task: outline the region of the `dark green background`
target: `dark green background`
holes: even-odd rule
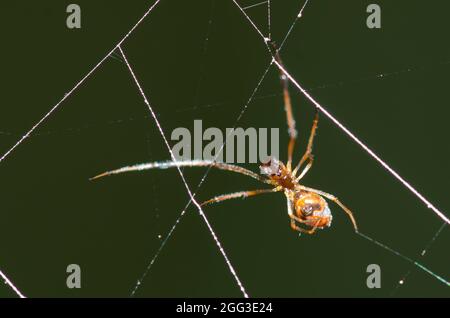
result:
[[[37,131],[0,164],[0,267],[28,297],[91,297],[108,296],[127,297],[160,244],[159,234],[164,237],[189,199],[176,170],[146,172],[113,177],[90,183],[88,178],[100,172],[130,164],[170,159],[166,148],[123,62],[109,58]],[[382,30],[369,30],[365,25],[367,1],[311,1],[305,10],[281,53],[287,68],[323,105],[444,212],[450,207],[448,191],[449,169],[448,133],[450,59],[448,1],[374,1],[382,6]],[[204,209],[250,296],[318,297],[449,296],[449,289],[435,278],[355,234],[346,215],[332,203],[333,226],[313,236],[299,236],[290,229],[283,194],[274,194],[246,200],[231,201]],[[123,46],[167,135],[176,127],[193,127],[193,119],[202,119],[205,127],[231,128],[270,60],[260,37],[231,1],[197,1],[163,0]],[[68,30],[65,25],[67,1],[3,1],[0,7],[2,82],[0,116],[0,151],[5,152],[106,54],[142,15],[153,1],[79,1],[82,9],[82,30]],[[322,115],[315,147],[316,162],[304,183],[337,195],[353,210],[362,232],[415,259],[448,280],[450,234],[446,227],[424,258],[418,255],[443,222],[327,119]],[[196,209],[191,206],[138,291],[138,297],[179,296],[242,296]],[[273,67],[254,98],[237,126],[244,127],[280,127],[282,160],[287,146],[286,126],[277,71]],[[249,178],[221,171],[211,171],[197,196],[201,201],[214,195],[261,186]],[[272,38],[280,43],[304,1],[272,1]],[[300,157],[313,116],[313,106],[291,87],[300,144],[295,153]],[[82,269],[82,289],[70,291],[65,284],[67,264],[78,263]],[[378,263],[382,270],[382,288],[376,291],[366,288],[367,264]],[[265,5],[246,11],[262,31],[267,32]],[[184,169],[189,184],[194,188],[204,173],[204,169]],[[405,285],[394,291],[399,279],[412,268]],[[0,296],[15,296],[6,285],[0,287]],[[239,1],[244,6],[258,1]],[[257,165],[247,165],[251,169],[258,171]]]

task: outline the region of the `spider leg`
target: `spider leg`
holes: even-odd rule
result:
[[[295,125],[295,121],[293,116],[291,99],[288,88],[289,81],[285,74],[280,71],[280,77],[283,90],[284,107],[285,109],[287,119],[288,129],[289,136],[290,138],[288,146],[288,159],[286,167],[290,172],[291,170],[293,153],[296,140],[297,136],[297,131]],[[275,47],[275,59],[282,65],[283,65],[277,49]]]
[[[238,192],[220,195],[203,202],[200,205],[202,206],[210,204],[217,203],[227,200],[241,198],[245,198],[262,194],[278,192],[282,190],[282,187],[275,187],[277,188],[267,189],[261,189],[245,191]]]
[[[308,163],[302,171],[298,177],[296,177],[295,182],[299,182],[306,174],[312,166],[314,161],[314,157],[311,153],[307,158],[308,159]],[[297,171],[298,167],[300,167],[300,165],[298,165],[293,172],[294,177]]]
[[[291,227],[292,229],[302,233],[311,234],[309,235],[314,234],[318,227],[319,222],[316,222],[316,223],[312,228],[308,230],[300,227],[297,225],[293,219],[291,219]]]
[[[341,207],[342,210],[347,214],[351,221],[354,227],[356,233],[357,231],[358,233],[358,229],[356,221],[351,210],[344,205],[337,197],[331,194],[324,192],[323,191],[307,187],[300,185],[299,187],[304,190],[316,193],[332,201]]]
[[[117,169],[105,172],[91,178],[89,179],[92,180],[107,176],[112,175],[135,171],[141,171],[153,169],[164,169],[178,167],[211,167],[223,170],[234,172],[248,176],[264,183],[273,184],[268,180],[263,178],[257,174],[249,170],[239,166],[214,161],[200,160],[188,160],[186,161],[177,161],[155,162],[140,164],[129,166],[124,167]]]
[[[310,136],[308,142],[307,148],[299,163],[297,165],[293,171],[294,176],[306,160],[309,160],[308,164],[301,173],[299,177],[295,180],[299,181],[307,172],[311,167],[313,163],[313,157],[312,153],[314,137],[315,137],[317,128],[318,127],[319,113],[317,108],[316,107],[315,119],[314,117],[313,124],[311,129]]]

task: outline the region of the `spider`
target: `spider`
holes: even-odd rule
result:
[[[355,219],[351,211],[332,194],[302,185],[300,181],[306,174],[312,166],[314,159],[312,152],[314,138],[318,127],[319,113],[317,107],[306,150],[298,164],[292,170],[292,163],[294,147],[297,137],[297,132],[293,115],[291,101],[288,89],[288,79],[282,72],[280,76],[283,92],[284,106],[287,119],[289,139],[287,152],[289,157],[286,164],[271,156],[268,162],[260,164],[260,176],[252,171],[239,166],[215,161],[199,160],[156,162],[128,166],[100,174],[90,179],[91,180],[110,175],[134,171],[140,171],[152,169],[163,169],[175,167],[211,167],[241,174],[255,179],[261,182],[272,186],[272,188],[251,190],[219,195],[201,203],[202,206],[232,199],[245,198],[267,193],[284,192],[287,202],[287,210],[290,221],[290,225],[292,229],[301,233],[314,234],[316,230],[331,226],[332,216],[328,203],[324,198],[331,200],[341,207],[350,219],[356,232],[358,231]],[[281,65],[281,59],[276,49],[274,56]]]

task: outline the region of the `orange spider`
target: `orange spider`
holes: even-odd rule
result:
[[[283,191],[287,200],[287,207],[291,228],[301,233],[313,234],[316,230],[331,226],[332,214],[324,197],[336,203],[346,212],[354,226],[355,231],[358,231],[356,222],[351,211],[334,196],[328,193],[302,185],[299,181],[303,178],[313,164],[312,146],[318,123],[318,113],[317,108],[306,151],[297,165],[292,171],[292,160],[294,147],[297,136],[288,87],[288,80],[285,75],[280,74],[283,90],[284,103],[289,131],[288,160],[285,166],[279,159],[272,158],[266,163],[260,165],[260,175],[242,167],[230,164],[213,161],[201,160],[157,162],[133,165],[102,173],[90,179],[91,180],[110,175],[133,171],[139,171],[151,169],[164,169],[174,167],[212,167],[242,174],[273,186],[273,188],[244,191],[219,195],[200,204],[205,205],[231,199],[242,198],[263,194]],[[281,65],[281,59],[275,49],[275,57]],[[306,163],[301,172],[297,175],[304,163]]]

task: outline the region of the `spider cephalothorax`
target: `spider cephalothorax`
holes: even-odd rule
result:
[[[283,163],[277,159],[272,156],[267,162],[260,165],[260,170],[261,174],[267,177],[270,182],[275,186],[280,186],[284,188],[293,190],[295,187],[295,178],[291,171],[289,171]]]

